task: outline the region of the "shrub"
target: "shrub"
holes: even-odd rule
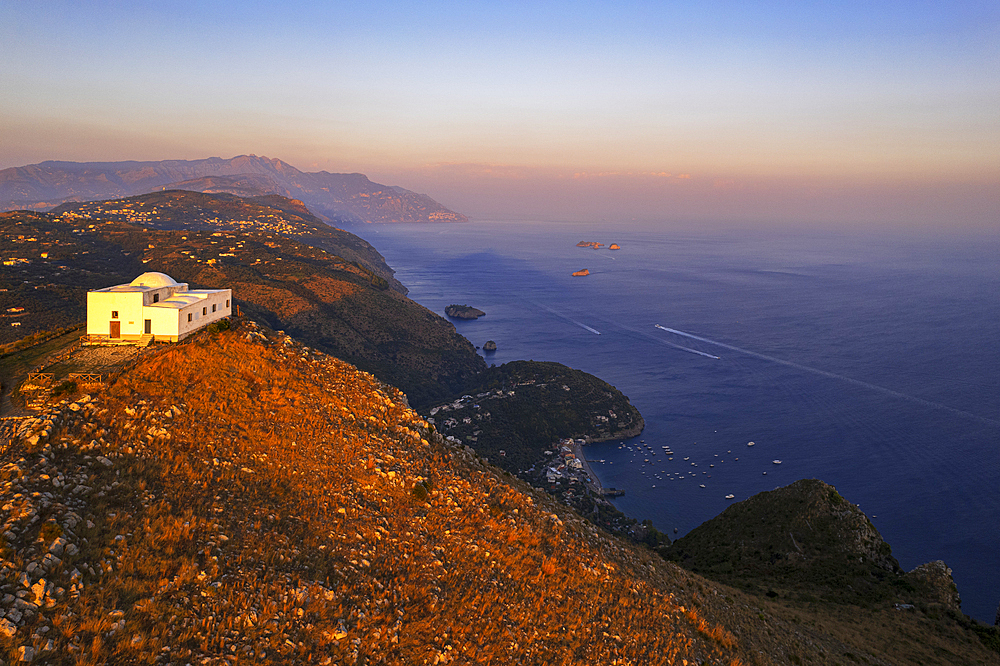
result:
[[[214,322],[206,327],[209,333],[214,334],[218,333],[221,331],[229,330],[231,326],[229,319],[224,319]]]
[[[47,522],[40,528],[40,538],[42,538],[44,542],[49,543],[61,536],[62,530],[58,524],[53,522]]]
[[[66,393],[70,394],[75,393],[78,389],[77,382],[69,380],[62,383],[55,388],[52,393],[54,396]]]

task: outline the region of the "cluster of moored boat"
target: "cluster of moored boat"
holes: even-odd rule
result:
[[[655,465],[655,456],[658,454],[654,447],[646,443],[645,440],[639,440],[638,444],[634,444],[631,446],[626,445],[625,442],[621,442],[619,448],[633,451],[632,446],[635,446],[635,452],[644,452],[653,457],[653,460],[646,456],[643,460],[643,465]],[[661,445],[662,454],[667,456],[669,461],[673,461],[674,452],[669,445]],[[724,496],[726,500],[731,500],[735,499],[735,495],[731,493]],[[653,477],[657,480],[664,480],[654,470]],[[775,459],[771,464],[778,465],[782,464],[783,460]],[[677,479],[687,478],[681,473],[675,473]],[[747,447],[751,447],[755,446],[755,442],[751,441],[747,443]],[[706,471],[701,473],[710,479],[711,474]],[[698,467],[697,463],[690,461],[692,467]],[[688,463],[690,460],[690,456],[682,458]],[[709,468],[714,468],[716,464],[710,463]],[[706,484],[699,484],[699,487],[706,488]],[[668,475],[666,480],[675,480]],[[645,475],[647,471],[643,470],[641,474]],[[656,488],[656,484],[652,484],[651,488]],[[666,474],[666,470],[661,470],[661,473]],[[694,472],[690,472],[690,476],[694,476]],[[767,475],[766,470],[762,474]],[[722,459],[718,462],[725,462]],[[727,451],[727,453],[732,453],[732,451]],[[717,453],[715,457],[719,457]],[[735,460],[739,460],[738,456]]]

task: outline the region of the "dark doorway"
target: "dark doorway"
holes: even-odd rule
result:
[[[145,319],[144,322],[144,334],[151,334],[151,320],[149,319]]]
[[[121,325],[120,321],[110,321],[110,338],[116,339],[121,337],[120,329]]]

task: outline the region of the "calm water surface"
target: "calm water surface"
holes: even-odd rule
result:
[[[869,515],[905,569],[939,558],[953,568],[966,613],[992,624],[1000,596],[1000,254],[999,242],[818,235],[681,235],[658,231],[623,231],[594,224],[481,222],[461,225],[409,225],[366,227],[356,230],[382,252],[413,299],[440,314],[451,303],[468,304],[488,312],[481,320],[454,323],[476,346],[495,339],[499,350],[486,358],[497,365],[515,359],[554,360],[597,375],[620,388],[643,413],[648,427],[641,436],[658,453],[638,452],[638,439],[593,446],[588,453],[603,484],[627,490],[615,504],[632,517],[651,520],[662,531],[682,535],[734,502],[804,477],[824,479]],[[619,251],[577,248],[579,240],[621,244]],[[588,268],[588,277],[571,277],[572,271]],[[670,461],[660,447],[669,446],[675,454]]]

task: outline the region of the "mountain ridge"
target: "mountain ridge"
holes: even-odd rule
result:
[[[465,222],[467,217],[446,208],[428,196],[397,187],[375,183],[361,173],[304,172],[279,159],[253,155],[241,155],[230,159],[216,157],[194,160],[91,162],[50,161],[0,170],[0,209],[45,210],[66,202],[120,198],[165,189],[176,188],[180,183],[197,188],[199,179],[214,177],[244,177],[253,184],[243,186],[259,190],[257,194],[279,194],[304,201],[314,213],[328,223],[343,224],[423,222]]]

